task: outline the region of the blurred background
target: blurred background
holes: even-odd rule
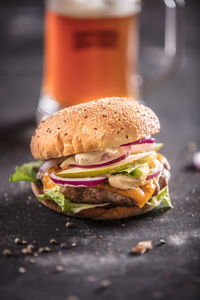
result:
[[[0,0],[0,14],[1,18],[0,25],[0,36],[1,40],[0,51],[0,69],[1,83],[0,90],[1,108],[2,116],[0,122],[5,125],[7,118],[7,112],[9,109],[10,118],[13,122],[19,118],[27,117],[28,120],[33,116],[36,110],[40,93],[42,80],[43,62],[43,38],[44,16],[44,1],[25,1],[21,0],[17,1],[10,0],[9,2]],[[185,37],[185,58],[182,57],[181,65],[175,75],[171,77],[166,84],[157,90],[155,94],[149,94],[145,100],[147,104],[151,105],[151,98],[157,97],[156,104],[160,105],[163,101],[159,94],[164,92],[181,73],[180,68],[192,68],[192,63],[194,59],[194,53],[198,53],[199,39],[199,20],[198,16],[199,12],[199,5],[197,0],[186,1],[184,33]],[[162,1],[158,0],[144,1],[142,7],[142,13],[140,19],[140,56],[147,47],[157,46],[163,47],[164,41],[164,5]],[[151,73],[151,66],[145,64],[145,60],[141,59],[141,68],[143,74]],[[180,96],[178,95],[174,97],[178,104]],[[198,77],[193,75],[193,85]]]

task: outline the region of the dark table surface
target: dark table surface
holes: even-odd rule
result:
[[[157,139],[165,143],[164,153],[169,158],[172,168],[172,178],[170,184],[171,197],[174,205],[172,210],[157,210],[146,215],[126,220],[107,222],[99,222],[71,219],[72,227],[66,227],[66,217],[58,214],[40,205],[33,195],[29,183],[9,183],[8,178],[15,166],[33,160],[29,151],[29,142],[35,126],[35,119],[34,115],[39,95],[42,66],[42,42],[43,8],[39,1],[0,1],[0,154],[0,296],[1,300],[66,299],[74,300],[81,299],[161,299],[200,299],[200,224],[199,220],[200,196],[200,173],[192,168],[192,160],[194,144],[200,150],[200,95],[199,91],[200,65],[200,40],[199,30],[200,26],[198,1],[187,1],[185,30],[186,42],[186,54],[179,69],[164,86],[149,96],[146,101],[157,113],[161,121],[162,130]],[[146,6],[142,24],[148,28],[146,35],[147,39],[159,42],[156,31],[163,16],[158,1],[153,1],[151,5]],[[35,263],[31,263],[28,256],[20,252],[24,246],[13,243],[17,236],[34,245],[36,250],[40,247],[50,247],[51,251],[35,257]],[[131,248],[138,242],[143,240],[152,240],[154,248],[142,256],[129,255]],[[10,249],[12,256],[8,257],[3,255],[3,249]],[[19,274],[18,267],[26,267],[26,274]],[[65,269],[61,272],[56,271],[57,265],[62,265]],[[49,242],[51,238],[55,238],[59,244],[55,245]],[[160,239],[164,239],[166,243],[159,246]],[[66,243],[65,248],[60,247],[60,243]]]

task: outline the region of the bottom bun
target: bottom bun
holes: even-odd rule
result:
[[[150,211],[155,208],[154,206],[150,206],[146,204],[145,206],[141,208],[134,206],[135,207],[117,206],[113,208],[105,208],[99,207],[86,209],[81,211],[78,213],[74,214],[62,211],[60,207],[54,202],[49,200],[43,200],[42,203],[46,206],[53,210],[66,215],[68,216],[72,216],[78,218],[88,219],[103,220],[107,220],[120,219],[139,215],[144,214]],[[32,190],[36,197],[40,194],[43,193],[42,189],[36,184],[35,183],[31,183]]]

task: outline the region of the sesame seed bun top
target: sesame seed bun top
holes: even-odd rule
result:
[[[122,144],[128,143],[139,139],[151,134],[159,133],[160,127],[159,120],[153,111],[149,108],[140,103],[130,99],[119,97],[111,97],[92,101],[63,109],[49,117],[40,123],[33,136],[31,142],[31,150],[35,159],[44,159],[57,158],[74,154],[93,151],[102,150],[106,148],[118,147]]]

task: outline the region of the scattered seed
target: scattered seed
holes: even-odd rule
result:
[[[41,247],[38,249],[38,253],[43,253],[45,251],[44,248],[45,247]]]
[[[76,247],[77,245],[74,241],[71,245],[72,247]]]
[[[22,253],[27,254],[32,254],[32,249],[33,251],[34,247],[32,244],[28,244],[30,245],[27,245],[27,247],[22,249]]]
[[[196,193],[196,190],[194,189],[192,189],[191,193],[194,194]]]
[[[51,243],[49,244],[57,244],[57,240],[53,238],[52,239],[51,238],[49,242]]]
[[[81,299],[77,296],[73,295],[69,295],[66,299],[67,300],[79,300]]]
[[[95,276],[88,276],[87,279],[89,282],[95,282],[96,280]]]
[[[40,256],[39,255],[36,251],[33,255],[36,257]]]
[[[122,227],[126,227],[126,224],[121,224]]]
[[[26,268],[22,267],[19,267],[18,270],[19,273],[22,274],[26,273]]]
[[[188,151],[192,153],[196,151],[196,144],[193,142],[189,142],[187,146]]]
[[[21,244],[22,242],[20,238],[18,237],[14,239],[14,242],[17,244]]]
[[[30,254],[29,250],[26,248],[24,248],[21,250],[23,254],[28,255],[26,254]]]
[[[160,244],[165,244],[167,242],[163,239],[160,239]]]
[[[45,246],[44,249],[46,252],[50,252],[51,250],[51,248],[47,246]]]
[[[56,228],[56,231],[59,231],[59,228]]]
[[[36,261],[33,257],[30,257],[28,260],[29,262],[33,264],[37,262]]]
[[[11,256],[12,254],[11,250],[9,249],[4,249],[3,251],[3,255],[6,256]]]
[[[137,244],[137,245],[132,248],[132,253],[134,253],[140,255],[144,254],[147,250],[151,250],[152,248],[152,241],[150,240],[146,241],[142,241]]]
[[[66,243],[61,243],[60,246],[60,248],[65,248],[66,247]]]
[[[102,280],[100,284],[101,287],[103,288],[107,288],[111,285],[111,281],[107,280]]]
[[[67,222],[66,225],[66,227],[71,227],[71,223],[69,222]]]
[[[28,244],[28,241],[26,240],[22,240],[22,244]]]
[[[186,202],[187,201],[191,199],[187,196],[188,197],[185,197]]]
[[[44,246],[46,247],[41,247],[38,249],[38,253],[50,252],[51,251],[50,247]]]
[[[60,272],[64,271],[64,267],[61,265],[57,265],[56,267],[56,271],[59,272]]]

